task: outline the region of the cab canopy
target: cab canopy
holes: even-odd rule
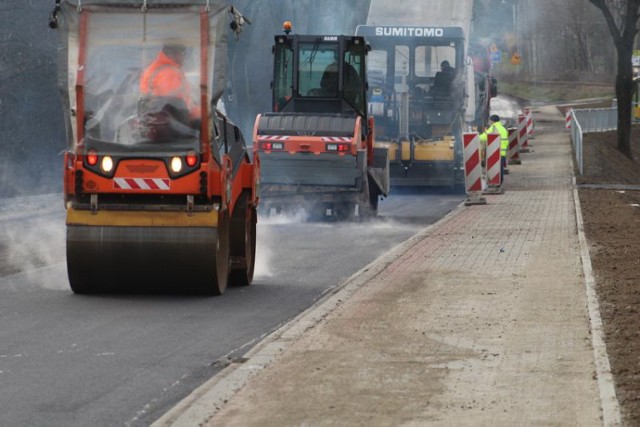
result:
[[[273,111],[278,112],[315,113],[328,113],[366,117],[366,58],[368,47],[362,37],[338,35],[319,35],[288,34],[275,36],[274,53]]]
[[[58,83],[63,102],[67,127],[68,144],[72,148],[83,142],[85,137],[116,144],[130,144],[140,141],[119,139],[123,124],[138,113],[141,99],[140,80],[144,71],[156,58],[164,45],[180,45],[184,50],[183,70],[186,76],[194,109],[200,116],[194,123],[207,122],[211,110],[222,94],[226,85],[226,55],[228,6],[212,0],[60,0],[53,15],[53,24],[58,30]],[[201,130],[196,123],[195,135]]]

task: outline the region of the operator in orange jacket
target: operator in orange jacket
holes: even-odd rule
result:
[[[188,110],[190,119],[196,120],[200,118],[200,106],[195,104],[191,96],[190,86],[182,68],[185,56],[185,46],[175,43],[166,43],[155,59],[143,73],[140,82],[140,93],[144,96],[148,95],[162,97],[174,97],[183,100]]]

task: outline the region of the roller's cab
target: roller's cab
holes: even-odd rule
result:
[[[388,151],[383,148],[375,148],[373,121],[367,114],[366,59],[368,48],[362,37],[338,35],[312,35],[292,34],[287,29],[284,34],[276,36],[273,48],[274,62],[272,89],[272,112],[258,115],[254,126],[253,143],[255,157],[261,160],[261,211],[267,213],[303,209],[314,219],[329,217],[342,220],[358,216],[363,218],[376,215],[379,199],[388,194],[389,184]]]
[[[255,255],[258,166],[251,161],[245,142],[238,128],[214,107],[225,87],[226,45],[230,22],[239,30],[243,19],[236,10],[215,2],[150,0],[146,2],[114,0],[58,0],[49,25],[58,31],[59,86],[65,113],[68,147],[64,154],[64,195],[67,231],[67,266],[71,289],[76,293],[93,293],[116,290],[128,292],[147,291],[184,291],[218,295],[224,293],[228,284],[248,285],[252,281]],[[171,46],[180,46],[182,60],[161,58]],[[145,71],[154,67],[147,79],[151,81],[146,88],[143,82]],[[168,86],[170,90],[155,90],[161,85]]]
[[[368,61],[369,89],[368,113],[375,118],[377,146],[388,148],[390,153],[391,186],[428,186],[464,188],[464,165],[462,133],[475,119],[475,105],[469,103],[477,97],[475,78],[472,63],[466,52],[464,30],[459,27],[378,26],[362,25],[356,28],[356,35],[364,37],[371,48]],[[453,69],[449,75],[441,66],[446,60]]]

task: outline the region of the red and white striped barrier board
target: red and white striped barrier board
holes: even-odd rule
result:
[[[529,138],[533,138],[534,128],[534,124],[532,110],[530,107],[525,107],[524,110],[526,118],[526,122],[527,132]]]
[[[465,176],[466,188],[467,192],[476,191],[481,191],[482,187],[481,176],[482,176],[479,147],[479,137],[478,133],[465,133],[463,136],[464,144]]]
[[[507,156],[508,160],[508,164],[521,164],[521,160],[519,156],[518,132],[518,128],[507,128],[508,134],[509,144]]]
[[[487,146],[486,163],[487,177],[489,186],[499,187],[501,184],[501,164],[500,148],[501,142],[499,134],[492,133],[487,135]]]
[[[571,123],[572,109],[567,109],[566,113],[565,114],[565,129],[570,129],[571,127]]]
[[[468,197],[464,205],[481,204],[486,204],[486,200],[481,196],[482,190],[482,170],[479,147],[479,133],[463,133],[463,147],[466,189]]]
[[[526,125],[526,115],[520,114],[518,117],[518,137],[519,153],[528,153],[529,151],[528,141],[528,137]]]
[[[499,134],[492,133],[487,135],[486,171],[488,182],[488,186],[483,192],[483,194],[504,194],[504,191],[501,186],[502,182],[501,157],[500,153],[501,143],[501,139]],[[507,172],[505,168],[505,173]]]

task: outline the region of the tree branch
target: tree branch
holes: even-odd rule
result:
[[[606,0],[589,0],[594,6],[601,10],[606,21],[615,44],[618,45],[622,40],[621,29],[617,26],[614,18],[609,7],[606,3]],[[640,0],[628,0],[636,2]]]

